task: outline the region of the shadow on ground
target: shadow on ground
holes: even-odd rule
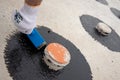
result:
[[[47,66],[46,66],[42,60],[42,55],[44,55],[44,48],[40,49],[42,50],[37,51],[30,42],[24,34],[14,32],[16,33],[12,35],[11,35],[9,39],[7,39],[7,44],[5,50],[5,62],[6,64],[11,77],[14,79],[12,80],[92,80],[91,71],[89,65],[85,59],[85,58],[81,53],[78,48],[76,48],[74,44],[73,44],[69,41],[56,33],[50,30],[49,28],[41,26],[42,27],[38,26],[38,31],[40,32],[47,42],[47,43],[56,42],[61,44],[65,46],[69,51],[71,55],[71,61],[69,65],[64,68],[64,69],[59,71],[55,71],[49,70]]]
[[[95,28],[96,26],[99,22],[103,22],[104,23],[103,21],[99,20],[99,19],[89,15],[82,15],[80,18],[80,20],[84,28],[94,39],[98,41],[103,45],[107,47],[109,49],[113,51],[120,52],[120,38],[118,34],[111,28],[112,29],[112,33],[107,36],[103,36],[99,33],[97,32]]]

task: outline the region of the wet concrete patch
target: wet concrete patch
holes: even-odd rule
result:
[[[84,15],[80,17],[80,20],[84,28],[94,39],[98,41],[103,45],[107,47],[109,49],[113,51],[120,52],[120,36],[111,28],[112,29],[112,33],[107,36],[103,36],[99,33],[97,32],[95,28],[96,26],[99,22],[104,22],[100,20],[99,19],[89,15]]]
[[[118,18],[120,19],[120,10],[119,10],[115,8],[110,8],[111,12]]]
[[[98,2],[105,5],[108,5],[108,2],[105,0],[95,0]]]
[[[20,33],[15,33],[13,36],[12,34],[8,40],[7,38],[7,44],[5,50],[5,62],[7,66],[8,70],[10,74],[11,77],[12,75],[13,80],[75,80],[92,80],[91,71],[89,65],[86,60],[85,58],[77,47],[68,40],[54,32],[49,29],[50,28],[44,27],[38,27],[39,32],[41,33],[47,42],[47,43],[56,42],[57,42],[65,46],[69,51],[71,55],[71,60],[70,64],[63,69],[64,70],[57,71],[53,71],[48,69],[48,67],[44,63],[42,59],[42,57],[44,54],[44,48],[40,49],[42,50],[37,51],[30,42],[25,35]]]

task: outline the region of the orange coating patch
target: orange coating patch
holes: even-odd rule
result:
[[[50,54],[52,58],[53,58],[58,62],[62,64],[65,64],[66,63],[65,58],[66,51],[67,52],[69,51],[63,46],[57,43],[52,43],[48,45],[47,48],[48,53]]]
[[[25,0],[25,3],[30,6],[32,7],[36,7],[40,5],[42,1],[43,0]]]

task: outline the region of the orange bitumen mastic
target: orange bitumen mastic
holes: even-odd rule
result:
[[[60,44],[56,43],[51,43],[47,46],[47,50],[49,54],[53,56],[52,58],[53,58],[58,62],[62,64],[65,64],[66,63],[65,58],[66,51],[67,53],[68,51],[65,47]]]

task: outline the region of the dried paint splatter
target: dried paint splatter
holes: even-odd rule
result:
[[[95,0],[98,2],[105,5],[108,5],[108,2],[105,0]]]
[[[119,10],[115,8],[110,8],[110,9],[115,16],[120,19],[120,10]]]
[[[107,47],[109,49],[113,51],[120,52],[120,38],[118,34],[112,29],[112,33],[107,36],[105,36],[99,35],[101,34],[97,32],[95,28],[96,26],[99,22],[104,22],[92,16],[88,15],[84,15],[80,17],[81,22],[84,28],[94,39],[98,41],[103,45]]]
[[[72,43],[61,36],[53,32],[49,29],[45,27],[41,27],[37,29],[39,30],[39,31],[43,36],[48,43],[55,42],[59,43],[63,45],[68,49],[71,54],[72,58],[70,64],[63,69],[64,70],[56,71],[57,72],[48,69],[48,68],[44,63],[42,59],[42,57],[44,54],[44,48],[38,51],[37,51],[26,37],[26,36],[20,33],[15,33],[13,36],[12,34],[8,40],[7,38],[7,44],[5,50],[5,62],[7,66],[9,72],[13,79],[14,80],[75,80],[73,79],[80,80],[92,80],[91,71],[89,66],[83,55],[81,53]]]

